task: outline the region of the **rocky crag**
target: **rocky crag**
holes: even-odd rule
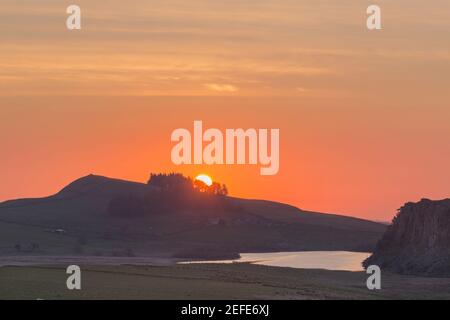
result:
[[[382,238],[378,243],[374,252],[368,259],[363,262],[364,267],[371,265],[378,265],[381,269],[404,274],[410,274],[427,276],[450,277],[450,199],[435,201],[424,199],[416,203],[407,203],[401,208]]]

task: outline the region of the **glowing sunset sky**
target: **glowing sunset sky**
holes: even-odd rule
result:
[[[428,198],[450,197],[450,2],[446,0],[418,1],[376,1],[382,8],[383,30],[370,32],[365,28],[366,7],[373,2],[352,0],[334,1],[270,0],[264,1],[136,0],[120,1],[78,0],[72,1],[46,0],[2,0],[0,15],[0,201],[12,198],[42,196],[54,193],[75,178],[91,173],[145,182],[150,172],[178,171],[193,176],[203,172],[228,185],[231,195],[280,201],[311,210],[346,214],[381,220],[390,219],[404,202]],[[177,128],[192,128],[193,120],[202,120],[206,128],[280,128],[280,173],[276,176],[259,176],[259,166],[173,166],[170,157],[170,133]],[[65,27],[66,7],[74,2],[82,8],[82,31],[68,31]]]

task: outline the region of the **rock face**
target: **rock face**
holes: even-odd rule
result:
[[[450,199],[435,201],[423,199],[417,203],[407,203],[401,208],[382,238],[378,243],[374,252],[367,260],[363,262],[364,267],[371,265],[378,265],[381,269],[399,273],[429,276],[450,277]]]

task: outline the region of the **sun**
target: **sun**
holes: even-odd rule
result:
[[[195,179],[195,180],[201,181],[208,186],[211,186],[213,182],[211,178],[211,177],[207,176],[209,175],[203,174],[198,175]]]

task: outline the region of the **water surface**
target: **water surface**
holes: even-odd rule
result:
[[[190,263],[223,263],[250,262],[256,264],[269,266],[286,267],[305,269],[323,269],[332,270],[355,271],[364,271],[361,264],[371,253],[352,252],[344,251],[307,251],[305,252],[286,252],[264,253],[242,253],[240,259],[230,260],[203,261],[187,262]]]

